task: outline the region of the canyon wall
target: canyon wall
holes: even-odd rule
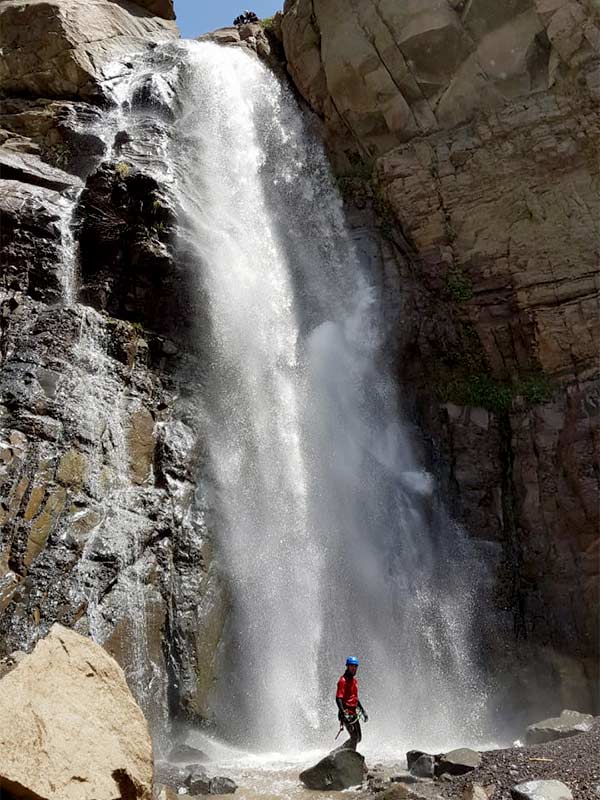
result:
[[[29,648],[57,621],[98,639],[120,662],[148,717],[159,728],[164,721],[170,685],[175,705],[195,714],[214,675],[214,656],[225,614],[225,596],[212,561],[206,504],[197,483],[204,464],[204,448],[196,403],[202,366],[192,353],[190,322],[185,271],[174,256],[175,214],[173,198],[143,167],[160,132],[153,108],[144,117],[144,105],[152,99],[141,89],[136,99],[141,125],[149,126],[136,142],[119,126],[111,86],[132,71],[131,57],[178,35],[171,2],[28,2],[5,0],[0,5],[0,80],[4,96],[0,124],[2,270],[0,276],[0,499],[0,651]]]
[[[287,0],[272,29],[284,46],[288,72],[300,93],[322,120],[324,138],[348,205],[375,210],[380,230],[395,252],[403,278],[389,295],[399,310],[390,334],[390,357],[395,358],[406,400],[430,440],[430,457],[436,464],[455,513],[474,537],[502,544],[503,558],[498,580],[499,603],[513,612],[515,636],[526,650],[533,645],[554,663],[558,683],[592,687],[579,695],[579,704],[597,705],[600,560],[598,532],[598,351],[599,177],[600,23],[597,6],[584,0],[466,0],[352,0]]]

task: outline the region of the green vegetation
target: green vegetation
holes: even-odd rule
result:
[[[448,271],[446,279],[446,290],[448,295],[454,300],[459,303],[466,302],[472,299],[474,293],[472,283],[469,277],[460,268],[456,267]]]
[[[272,31],[273,30],[273,26],[274,18],[273,16],[269,17],[266,17],[262,19],[261,20],[261,24],[264,30]]]
[[[130,174],[131,170],[131,166],[125,162],[119,162],[115,164],[115,171],[121,178],[125,178]]]
[[[504,379],[495,378],[492,374],[478,334],[473,324],[469,322],[462,322],[457,338],[450,342],[444,341],[444,350],[439,355],[434,382],[437,396],[444,402],[452,402],[458,405],[484,408],[493,413],[501,415],[509,411],[515,399],[520,398],[528,405],[536,405],[547,402],[551,399],[554,387],[549,377],[539,368]]]
[[[516,376],[512,380],[502,381],[494,378],[487,372],[468,374],[460,374],[450,377],[438,386],[438,394],[443,401],[471,407],[480,407],[497,414],[501,414],[510,410],[514,400],[518,397],[523,398],[527,405],[537,405],[550,401],[552,394],[552,385],[548,377],[539,372],[525,376]]]

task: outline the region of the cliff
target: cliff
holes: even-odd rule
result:
[[[178,35],[170,0],[143,3],[67,0],[52,2],[6,0],[0,4],[0,81],[4,95],[0,126],[2,268],[0,278],[1,431],[0,436],[0,651],[28,648],[56,622],[93,636],[117,657],[155,730],[163,726],[169,685],[177,684],[175,706],[195,711],[214,674],[213,660],[224,616],[224,598],[212,561],[203,500],[196,488],[204,450],[194,401],[200,365],[189,354],[189,327],[177,309],[186,298],[184,268],[173,259],[175,212],[171,195],[144,168],[145,159],[155,158],[159,133],[154,113],[143,114],[152,94],[142,87],[136,98],[141,129],[134,144],[120,126],[120,109],[110,90],[116,78],[128,77],[131,56]]]
[[[326,144],[349,205],[372,208],[400,266],[401,284],[389,290],[390,305],[398,307],[389,347],[407,398],[430,439],[430,456],[444,473],[454,512],[474,537],[501,543],[504,562],[499,577],[499,604],[512,609],[516,639],[541,645],[555,672],[575,684],[597,680],[599,556],[598,531],[598,222],[600,218],[597,145],[600,122],[600,22],[595,4],[577,0],[517,0],[505,3],[476,0],[374,1],[288,0],[273,29],[283,42],[288,72],[301,94],[322,120]]]

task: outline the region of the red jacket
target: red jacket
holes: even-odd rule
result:
[[[345,708],[355,710],[358,704],[358,684],[357,679],[353,676],[347,678],[346,675],[342,675],[338,682],[337,687],[336,698],[341,699]]]

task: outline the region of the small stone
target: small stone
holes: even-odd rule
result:
[[[463,800],[488,800],[488,795],[485,789],[482,785],[476,783],[470,785],[466,787],[463,793]]]

